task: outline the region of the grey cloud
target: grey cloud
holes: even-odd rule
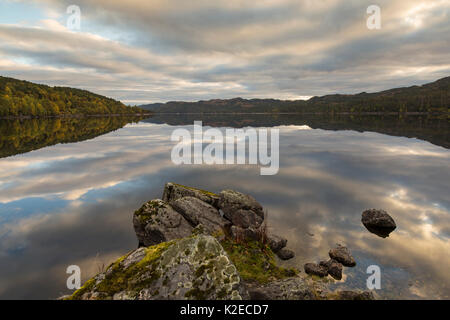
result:
[[[113,42],[83,33],[70,33],[48,29],[0,26],[0,52],[7,59],[27,58],[35,63],[22,70],[20,66],[4,67],[3,74],[31,80],[38,79],[50,84],[61,84],[81,87],[125,101],[149,102],[175,100],[196,100],[212,98],[249,97],[271,97],[284,99],[299,96],[321,95],[335,92],[352,93],[381,90],[401,85],[421,84],[448,75],[450,58],[448,34],[449,30],[448,18],[450,5],[438,0],[427,2],[435,7],[425,7],[415,13],[423,24],[418,28],[413,28],[404,21],[411,8],[423,5],[421,1],[378,1],[382,9],[383,28],[378,31],[368,31],[365,25],[367,7],[372,2],[335,0],[313,1],[262,1],[255,3],[240,1],[200,1],[188,4],[184,1],[141,1],[98,0],[94,1],[79,1],[87,31],[92,32],[99,31],[117,35]],[[70,1],[46,0],[47,5],[63,14]],[[20,39],[27,39],[27,46],[20,45]]]

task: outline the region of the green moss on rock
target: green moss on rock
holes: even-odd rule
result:
[[[135,211],[135,216],[144,224],[145,224],[153,220],[153,217],[157,215],[158,211],[158,209],[163,208],[167,205],[163,202],[159,200],[151,200],[143,205],[141,208]]]
[[[172,183],[173,185],[190,190],[195,191],[197,191],[204,194],[208,196],[217,197],[219,197],[220,196],[212,192],[201,189],[196,188],[183,185],[175,183]]]
[[[83,288],[73,294],[69,299],[223,299],[241,299],[245,297],[246,292],[241,282],[238,272],[219,243],[214,237],[203,235],[198,235],[156,245],[151,247],[138,249],[119,259],[108,267],[107,271],[89,280]]]
[[[274,254],[269,246],[260,242],[252,241],[238,243],[229,239],[221,241],[221,244],[236,267],[243,280],[250,281],[254,281],[262,284],[275,280],[294,276],[298,274],[298,270],[294,269],[288,269],[277,266]]]

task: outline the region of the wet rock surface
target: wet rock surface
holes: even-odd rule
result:
[[[366,228],[371,232],[383,238],[389,237],[389,234],[395,230],[397,226],[394,220],[385,210],[370,209],[363,212],[361,221]]]
[[[331,259],[327,261],[321,261],[319,264],[320,266],[325,267],[327,271],[330,276],[337,280],[341,280],[342,278],[343,265],[335,260]]]
[[[272,251],[276,253],[287,246],[287,241],[285,238],[275,235],[269,235],[268,238],[268,242],[270,247]]]
[[[356,266],[356,262],[347,247],[341,246],[340,245],[335,248],[330,250],[329,253],[330,258],[335,260],[339,262],[343,265],[347,267],[352,267]]]
[[[276,255],[282,260],[289,260],[293,258],[294,258],[295,254],[292,250],[284,248],[276,252]]]
[[[326,277],[328,274],[328,269],[325,267],[321,265],[314,263],[306,263],[304,266],[305,273],[311,275],[315,275],[321,277]]]

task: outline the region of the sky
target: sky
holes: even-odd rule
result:
[[[140,104],[178,100],[189,101],[236,97],[255,98],[304,99],[312,96],[339,93],[372,92],[395,87],[424,84],[450,75],[450,0],[270,0],[251,1],[237,0],[26,0],[0,0],[0,75],[51,85],[67,86],[85,89],[117,99],[128,104]],[[380,8],[380,29],[369,29],[366,22],[375,16],[366,10],[373,4]],[[80,28],[73,28],[73,11],[66,10],[73,4],[80,9]]]

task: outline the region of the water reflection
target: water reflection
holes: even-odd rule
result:
[[[42,119],[20,120],[0,120],[0,158],[27,152],[60,143],[76,142],[94,138],[95,137],[121,128],[127,124],[143,119],[139,117],[126,117],[119,116],[115,117],[82,117],[54,118]]]
[[[280,173],[275,176],[260,176],[256,166],[174,166],[170,160],[172,126],[165,124],[145,123],[141,122],[90,140],[71,144],[57,145],[0,160],[0,298],[54,298],[65,293],[66,266],[73,264],[80,265],[85,280],[114,259],[136,247],[137,243],[131,223],[132,212],[145,201],[161,196],[163,184],[169,180],[214,191],[230,188],[252,194],[268,209],[271,229],[288,237],[290,247],[297,253],[296,258],[286,263],[300,268],[304,263],[326,258],[329,249],[339,243],[349,246],[358,264],[356,268],[346,268],[343,280],[335,286],[365,288],[367,265],[378,264],[382,271],[382,289],[379,293],[384,298],[450,298],[450,277],[447,270],[450,266],[450,224],[448,191],[450,178],[450,151],[421,140],[389,136],[376,133],[347,131],[329,131],[302,126],[280,126]],[[361,223],[361,212],[369,208],[387,209],[399,227],[385,240],[368,232]]]

